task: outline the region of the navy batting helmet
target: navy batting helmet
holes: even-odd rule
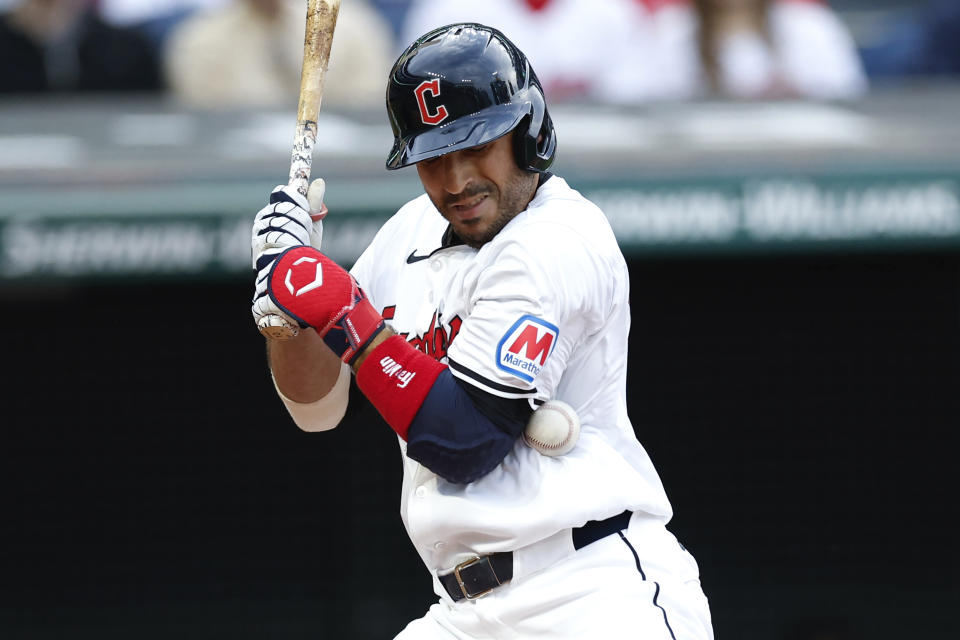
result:
[[[457,150],[484,144],[522,127],[515,139],[517,164],[523,169],[540,172],[546,171],[554,159],[556,140],[553,125],[547,109],[541,85],[524,54],[498,30],[477,23],[461,23],[438,28],[422,36],[401,54],[390,73],[386,97],[386,105],[394,135],[394,143],[386,164],[388,169],[395,169]]]

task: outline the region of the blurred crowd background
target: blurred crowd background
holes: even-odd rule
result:
[[[384,78],[394,58],[409,42],[431,28],[462,20],[476,20],[503,29],[530,57],[551,101],[584,101],[623,104],[708,98],[751,99],[797,98],[854,99],[868,91],[871,84],[960,74],[960,4],[952,0],[607,0],[349,0],[343,4],[331,59],[326,103],[334,106],[378,104],[382,98]],[[304,13],[298,0],[0,0],[0,94],[115,92],[158,92],[191,107],[255,107],[288,104],[298,89]]]

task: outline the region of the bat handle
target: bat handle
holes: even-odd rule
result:
[[[312,166],[312,155],[317,136],[317,124],[313,121],[302,121],[297,124],[292,154],[288,185],[295,187],[304,197],[308,197],[310,175]],[[270,338],[283,340],[295,337],[299,332],[299,328],[280,316],[270,314],[263,317],[258,321],[258,328],[263,335]],[[326,213],[325,209],[320,216],[313,219],[320,219]]]
[[[317,136],[317,126],[315,122],[307,121],[298,123],[293,147],[288,185],[295,187],[300,194],[308,198],[311,206],[311,219],[315,222],[323,219],[327,213],[326,206],[321,202],[315,202],[310,199],[310,180],[313,150]]]
[[[288,185],[293,186],[305,197],[307,196],[311,172],[313,151],[317,137],[317,122],[306,120],[297,123],[292,153]]]

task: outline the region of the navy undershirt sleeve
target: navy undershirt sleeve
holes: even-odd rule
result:
[[[410,425],[407,436],[407,456],[421,463],[438,475],[451,482],[465,484],[478,479],[493,470],[509,452],[522,432],[532,412],[526,400],[501,398],[485,392],[459,380],[446,370],[439,376]]]

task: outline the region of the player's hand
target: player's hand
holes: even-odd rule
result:
[[[325,184],[324,179],[317,179],[309,186],[307,199],[292,186],[279,184],[271,193],[269,204],[258,212],[254,220],[251,242],[253,267],[257,272],[255,291],[252,303],[252,313],[259,330],[267,336],[280,338],[295,335],[299,332],[299,326],[277,308],[267,295],[267,277],[273,262],[280,253],[292,247],[306,245],[319,249],[322,241],[322,220],[328,212],[324,202]]]
[[[288,185],[279,185],[271,193],[268,204],[256,214],[253,225],[251,243],[254,269],[259,270],[284,250],[293,246],[308,245],[320,250],[323,230],[322,221],[328,212],[323,200],[325,189],[324,179],[317,179],[310,185],[307,198],[300,194],[295,187]]]
[[[354,279],[348,272],[320,252],[310,247],[301,246],[286,250],[274,261],[266,281],[268,297],[285,319],[295,322],[300,328],[313,327],[332,350],[348,364],[352,364],[363,349],[385,326],[382,316],[375,310]]]

